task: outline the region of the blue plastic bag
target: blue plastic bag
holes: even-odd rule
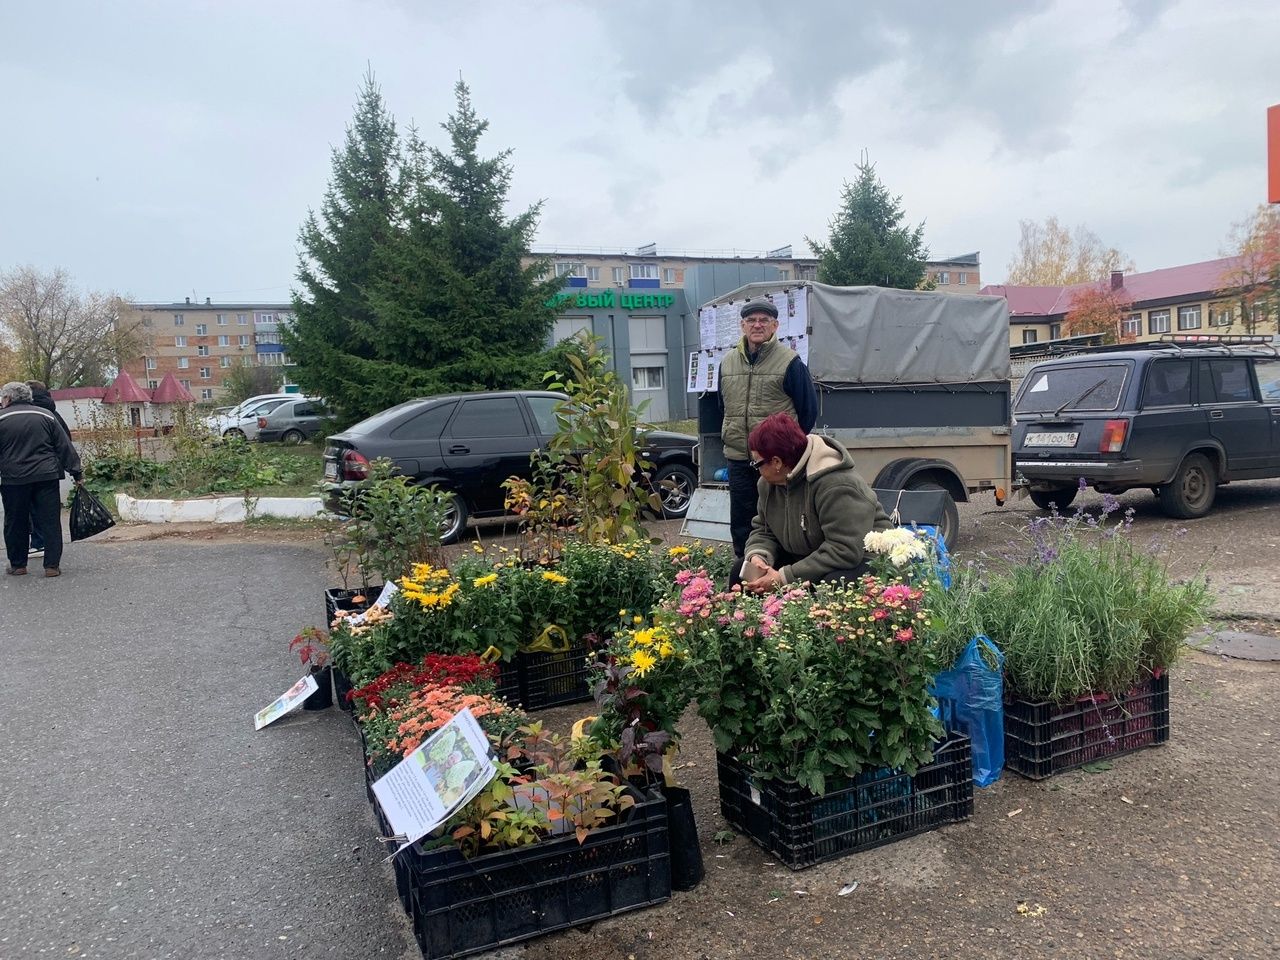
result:
[[[943,723],[948,729],[963,733],[971,739],[974,783],[980,787],[988,786],[999,778],[1004,762],[1003,693],[1003,653],[984,635],[978,635],[970,641],[952,669],[943,672],[935,678],[933,695],[938,699]],[[994,669],[984,660],[981,651],[984,646],[993,656],[997,665]]]
[[[951,585],[951,562],[943,536],[938,528],[929,524],[913,524],[911,528],[927,533],[932,539],[936,554],[935,572],[944,589],[949,589]]]

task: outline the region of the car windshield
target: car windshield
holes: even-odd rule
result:
[[[1129,367],[1128,363],[1112,363],[1059,366],[1033,368],[1026,379],[1015,404],[1015,414],[1079,411],[1108,411],[1116,409]]]
[[[425,409],[425,401],[421,399],[415,399],[400,404],[382,411],[348,428],[347,433],[363,434],[372,433],[385,425],[398,419],[407,412],[413,409]]]

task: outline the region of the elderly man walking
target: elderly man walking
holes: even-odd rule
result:
[[[12,576],[26,575],[32,522],[45,541],[44,576],[59,577],[63,542],[61,526],[59,481],[64,470],[70,473],[77,484],[83,482],[80,458],[54,414],[32,403],[32,391],[25,382],[9,382],[0,387],[0,495],[4,508],[4,537],[8,561],[6,573]]]
[[[741,310],[742,338],[736,348],[724,357],[720,369],[719,394],[723,418],[721,431],[724,453],[728,466],[730,502],[730,528],[736,560],[730,582],[738,583],[745,544],[751,530],[757,504],[757,474],[750,461],[747,437],[757,425],[772,414],[786,413],[794,417],[805,434],[813,430],[817,417],[817,397],[809,371],[797,353],[777,340],[778,312],[772,301],[761,299],[748,302]]]

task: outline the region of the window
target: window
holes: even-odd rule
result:
[[[1243,358],[1206,359],[1201,361],[1198,385],[1198,403],[1233,403],[1253,401],[1254,395],[1248,359]]]
[[[174,326],[183,326],[185,323],[185,319],[184,315],[179,313],[180,314],[174,314]]]
[[[200,379],[211,379],[211,368],[207,367],[202,367],[198,370]]]
[[[209,346],[205,345],[197,345],[197,355],[202,357],[209,356],[210,352]]]
[[[229,336],[225,335],[220,335],[218,338],[218,345],[221,347],[225,347],[230,345],[230,340]]]
[[[183,335],[175,336],[175,347],[187,347],[187,337]]]
[[[216,321],[217,325],[227,325],[227,318],[225,314],[220,313],[216,315]]]
[[[1051,323],[1049,333],[1049,339],[1054,340],[1059,339],[1061,335],[1061,323]]]
[[[591,331],[591,320],[587,317],[563,317],[555,319],[553,330],[553,343],[559,343],[575,336],[582,331]]]
[[[238,346],[243,347],[247,347],[249,344],[249,335],[238,335]]]
[[[658,279],[658,266],[655,264],[630,264],[630,277],[633,279]]]
[[[1182,405],[1190,404],[1191,360],[1162,360],[1152,363],[1148,368],[1143,398],[1143,407]]]
[[[527,401],[533,414],[537,432],[544,436],[554,436],[558,430],[558,423],[555,413],[556,408],[561,401],[551,397],[528,397]]]
[[[968,272],[959,272],[957,276],[958,276],[958,284],[963,285],[967,285],[968,281]]]
[[[260,313],[255,315],[255,324],[267,324],[275,322],[275,315],[270,313]]]
[[[191,388],[192,384],[191,380],[187,379],[184,379],[179,381],[183,388],[188,390]]]
[[[226,355],[224,355],[219,358],[220,360],[219,366],[224,369],[230,367],[232,358]]]
[[[1184,306],[1178,308],[1178,318],[1177,322],[1179,330],[1192,330],[1201,328],[1201,308],[1199,304],[1192,306]]]
[[[254,357],[250,355],[245,355],[247,356],[242,357],[242,366],[247,367],[252,366],[254,361]]]
[[[677,272],[675,268],[668,267],[662,269],[662,282],[665,284],[673,285],[677,282],[676,277]]]
[[[616,267],[611,268],[612,276],[612,280],[614,284],[623,284],[625,281],[625,275],[626,271],[624,267]]]
[[[195,327],[195,336],[202,336],[207,335],[207,324],[197,324]]]
[[[1170,333],[1170,313],[1167,309],[1158,311],[1150,311],[1148,315],[1148,334],[1155,334]]]
[[[145,368],[148,370],[152,370],[156,369],[156,360],[148,356],[145,360]]]
[[[1280,360],[1269,358],[1256,358],[1254,362],[1257,378],[1264,402],[1273,403],[1280,401]]]
[[[783,281],[789,281],[790,277],[790,270],[786,269],[779,269],[779,279]]]
[[[1142,331],[1142,318],[1140,313],[1133,313],[1126,316],[1122,321],[1122,327],[1121,332],[1123,337],[1131,337],[1135,338],[1141,335]]]
[[[587,278],[589,283],[598,283],[600,280],[600,268],[596,266],[590,266],[586,268]]]
[[[178,360],[178,369],[189,369],[189,358],[185,357],[180,357]]]
[[[632,367],[632,384],[634,390],[648,390],[663,389],[665,382],[665,369],[659,365],[654,367]]]
[[[391,431],[391,436],[398,440],[429,440],[438,439],[444,426],[457,405],[451,402],[434,405]],[[367,429],[371,428],[369,422],[365,421],[364,426]]]
[[[148,389],[154,390],[158,388],[158,381],[154,380],[148,380]]]
[[[586,277],[585,266],[582,262],[576,262],[561,261],[555,263],[555,272],[557,277]]]
[[[524,419],[517,400],[513,397],[466,399],[450,425],[450,436],[461,439],[476,439],[519,436],[527,435]]]
[[[272,344],[277,345],[281,343],[281,338],[279,333],[275,331],[265,331],[256,333],[256,342],[259,344]]]
[[[204,400],[211,400],[213,397],[213,392],[212,388],[203,388],[200,393],[201,399]]]
[[[660,316],[654,317],[643,317],[631,316],[628,323],[630,350],[633,354],[639,352],[644,353],[665,352],[667,348],[665,318]],[[651,357],[646,359],[651,361],[656,358]]]
[[[1037,331],[1033,329],[1024,329],[1022,332],[1022,344],[1031,344],[1037,342]]]
[[[1231,306],[1227,305],[1218,305],[1210,307],[1210,325],[1215,326],[1229,326],[1233,323],[1234,312]]]
[[[247,318],[247,314],[239,313],[237,316],[237,325],[247,325],[248,322]]]
[[[950,282],[950,273],[946,271],[940,271],[935,274],[937,284],[942,285],[948,285]]]
[[[799,280],[812,280],[816,279],[816,265],[796,265],[796,278]]]
[[[1052,368],[1032,372],[1019,391],[1015,407],[1015,413],[1073,410],[1111,411],[1117,408],[1130,367],[1127,361]]]

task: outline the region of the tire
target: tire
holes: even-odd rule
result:
[[[1205,454],[1192,453],[1183,460],[1170,483],[1160,487],[1158,495],[1162,510],[1168,516],[1183,519],[1200,518],[1209,512],[1215,499],[1218,479],[1216,467]]]
[[[306,439],[305,434],[298,430],[292,429],[285,432],[280,439],[282,443],[290,445],[297,445],[303,443]]]
[[[222,435],[224,439],[235,439],[242,440],[246,439],[244,432],[238,428],[233,427],[226,430]]]
[[[1058,512],[1062,512],[1072,504],[1078,493],[1078,487],[1073,486],[1044,491],[1030,491],[1030,498],[1035,505],[1042,510],[1048,511],[1056,507]]]
[[[691,468],[683,464],[676,463],[665,465],[655,473],[653,485],[661,500],[664,519],[683,519],[688,511],[692,495],[698,485],[697,476]]]
[[[467,527],[468,513],[465,503],[457,493],[452,493],[445,518],[440,529],[441,544],[447,545],[456,542],[465,532]]]
[[[950,493],[944,485],[932,480],[914,480],[907,483],[903,489],[910,490],[922,490],[941,491],[946,494],[941,532],[948,551],[953,549],[958,536],[959,524],[958,509]]]

